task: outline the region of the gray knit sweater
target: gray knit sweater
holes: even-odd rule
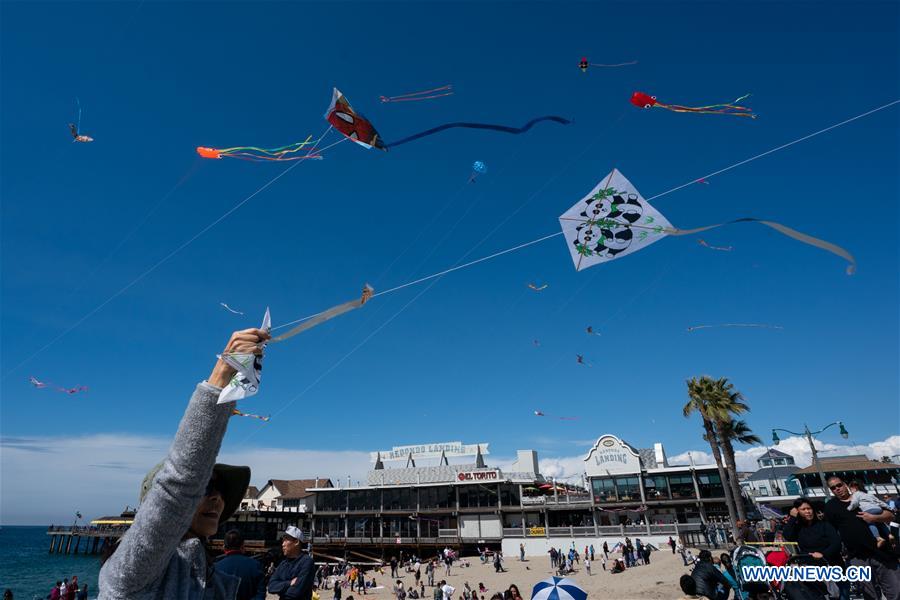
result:
[[[167,457],[135,516],[134,522],[122,539],[116,551],[101,569],[99,580],[99,600],[116,600],[123,599],[148,600],[155,599],[234,600],[240,579],[208,568],[203,542],[197,538],[183,539],[191,524],[193,516],[202,499],[213,469],[234,403],[216,404],[220,389],[204,382],[197,386],[187,408]]]

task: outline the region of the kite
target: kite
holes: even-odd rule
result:
[[[79,393],[88,391],[88,386],[77,386],[73,388],[58,388],[57,387],[58,391],[72,395]]]
[[[274,161],[282,162],[312,159],[321,160],[323,155],[315,153],[315,147],[319,141],[312,141],[312,136],[308,136],[304,141],[295,143],[280,147],[268,149],[250,146],[218,149],[200,146],[195,149],[202,158],[212,159],[233,158],[249,161],[259,162]]]
[[[363,289],[362,296],[358,299],[346,302],[322,312],[304,321],[298,326],[279,336],[272,339],[273,343],[282,341],[314,327],[335,317],[362,306],[373,296],[374,289],[366,283]]]
[[[741,106],[737,104],[747,98],[749,94],[740,97],[731,103],[726,103],[695,107],[689,107],[680,105],[666,104],[657,101],[656,96],[651,96],[642,92],[636,91],[632,95],[630,100],[632,104],[639,108],[649,109],[654,107],[663,108],[675,112],[705,114],[724,114],[736,116],[749,117],[754,119],[757,117],[749,107]]]
[[[235,408],[236,409],[232,409],[232,416],[240,416],[244,417],[255,418],[265,422],[269,421],[271,417],[269,416],[263,416],[254,414],[244,413]]]
[[[35,387],[39,389],[41,389],[49,386],[49,384],[42,382],[38,380],[33,376],[30,376],[29,382]]]
[[[586,73],[589,67],[599,67],[606,68],[627,66],[637,64],[638,61],[631,61],[623,63],[612,64],[608,64],[590,63],[586,57],[582,57],[579,63],[579,67],[582,71]]]
[[[587,334],[592,335],[596,335],[598,336],[602,334],[600,334],[594,331],[592,326],[587,326],[586,331]]]
[[[220,392],[217,404],[221,404],[243,399],[254,395],[258,392],[261,376],[263,354],[258,355],[251,353],[229,353],[216,356],[237,371],[230,381]],[[267,332],[271,330],[271,321],[270,312],[267,307],[260,328]],[[261,346],[261,350],[265,350],[265,342]]]
[[[387,151],[387,147],[370,121],[354,111],[346,97],[336,88],[334,88],[331,102],[325,115],[326,120],[338,131],[346,137],[367,149],[376,148]]]
[[[754,218],[739,218],[723,223],[690,229],[677,229],[641,196],[636,189],[618,170],[614,169],[607,178],[599,183],[583,198],[562,215],[559,219],[576,271],[629,255],[668,236],[680,236],[694,234],[735,223],[759,223],[800,242],[822,249],[848,260],[847,275],[852,274],[856,267],[856,259],[846,250],[836,245],[795,230],[776,222]]]
[[[82,110],[78,98],[75,99],[78,105],[78,113],[77,124],[69,123],[69,128],[73,138],[73,142],[87,143],[95,141],[92,137],[82,134],[80,129]]]
[[[706,179],[702,178],[695,180],[695,183],[709,185],[709,183]]]
[[[468,182],[473,183],[479,174],[485,174],[487,171],[487,167],[485,163],[481,161],[475,161],[472,166],[472,173],[470,177]]]
[[[452,128],[463,128],[489,130],[517,135],[527,132],[536,124],[543,121],[551,121],[563,125],[568,125],[572,121],[558,116],[550,115],[535,118],[527,122],[524,126],[517,128],[503,125],[467,122],[454,122],[440,125],[416,134],[411,135],[395,142],[385,144],[385,148],[391,148],[417,140],[440,132]]]
[[[73,395],[79,393],[88,391],[88,386],[78,386],[71,388],[60,387],[48,382],[43,382],[37,379],[33,376],[30,376],[29,383],[38,389],[50,388],[62,393]]]
[[[570,120],[553,115],[534,118],[523,126],[518,128],[503,125],[466,122],[455,122],[443,124],[406,137],[392,143],[385,142],[369,120],[354,110],[347,99],[338,89],[334,87],[332,100],[325,114],[325,118],[331,125],[335,129],[347,138],[367,149],[375,148],[386,151],[390,148],[404,144],[453,128],[464,128],[490,130],[518,135],[527,132],[536,124],[543,121],[551,121],[564,125],[571,124]]]
[[[577,420],[581,418],[579,417],[560,416],[548,415],[540,410],[535,410],[534,413],[535,416],[544,417],[548,417],[555,418],[561,420]]]
[[[381,103],[400,102],[406,102],[426,100],[448,96],[453,94],[452,85],[447,85],[436,88],[394,96],[380,96]]]
[[[583,355],[577,354],[576,355],[576,361],[578,364],[585,365],[589,367],[593,365],[586,361]]]
[[[729,252],[733,250],[733,246],[724,247],[714,246],[710,245],[702,239],[698,239],[698,244],[702,246],[713,250],[724,251]]]
[[[220,305],[233,314],[244,315],[244,313],[231,308],[225,303],[220,301]]]
[[[540,347],[540,341],[536,339],[533,340],[533,345],[536,347]]]
[[[528,286],[531,290],[539,292],[542,291],[548,287],[548,284],[543,284],[540,286],[538,286],[534,283],[529,283]]]
[[[692,326],[687,328],[688,333],[700,329],[727,327],[758,328],[763,328],[783,330],[783,326],[776,325],[749,323],[727,323],[723,324],[703,325]]]

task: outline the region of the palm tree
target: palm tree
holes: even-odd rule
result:
[[[742,520],[746,520],[746,513],[737,476],[733,442],[750,445],[763,443],[761,439],[753,433],[745,421],[731,418],[716,422],[716,428],[725,461],[726,468],[729,478],[729,484],[736,503],[738,518]]]
[[[717,406],[719,410],[714,424],[719,444],[724,458],[727,480],[723,480],[723,486],[729,487],[735,504],[738,519],[745,521],[746,517],[745,507],[737,478],[737,473],[733,446],[729,437],[723,435],[728,429],[733,417],[749,411],[749,407],[744,401],[743,395],[739,392],[734,390],[734,386],[725,378],[719,378],[713,383],[718,397]]]
[[[718,469],[720,478],[723,483],[723,490],[732,528],[736,527],[736,514],[734,500],[731,489],[727,483],[728,479],[723,464],[715,423],[724,418],[728,413],[723,408],[721,389],[713,379],[707,376],[703,376],[698,379],[693,378],[687,381],[688,393],[690,400],[683,406],[683,414],[686,418],[695,412],[699,413],[701,417],[705,434],[704,438],[709,444]]]

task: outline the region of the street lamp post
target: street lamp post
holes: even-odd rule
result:
[[[849,436],[848,432],[841,421],[836,421],[829,424],[817,431],[811,432],[808,426],[804,423],[804,433],[799,433],[784,429],[772,429],[772,437],[774,445],[781,443],[777,433],[779,431],[793,435],[804,436],[807,440],[811,449],[813,461],[819,475],[824,492],[826,496],[832,495],[828,486],[818,458],[818,454],[813,441],[813,436],[818,435],[822,433],[829,428],[836,425],[840,427],[840,435],[846,440]]]

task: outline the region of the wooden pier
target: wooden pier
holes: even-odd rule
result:
[[[102,553],[107,546],[114,543],[127,531],[127,527],[92,526],[49,526],[47,533],[50,539],[49,554],[95,554]]]

